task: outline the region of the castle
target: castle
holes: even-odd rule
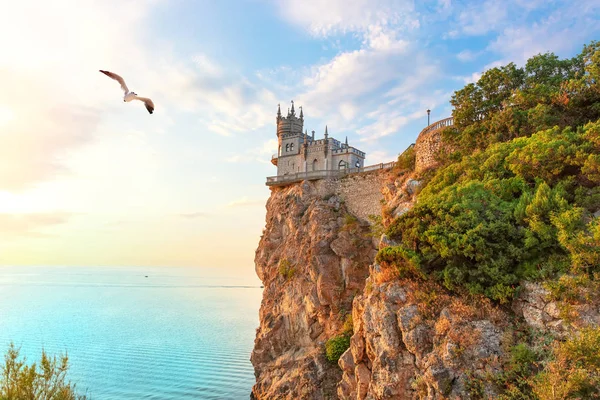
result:
[[[289,175],[317,171],[335,171],[353,168],[360,168],[364,166],[365,153],[353,147],[349,146],[347,140],[343,143],[329,136],[326,125],[323,139],[315,140],[315,130],[310,137],[307,130],[303,132],[304,126],[304,116],[301,106],[299,116],[296,116],[293,101],[286,117],[282,116],[280,107],[278,104],[277,119],[278,154],[272,157],[272,163],[277,166],[277,177]]]

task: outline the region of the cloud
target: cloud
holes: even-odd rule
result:
[[[470,50],[463,50],[456,55],[457,59],[458,59],[463,62],[473,61],[478,55],[478,53]]]
[[[502,64],[512,61],[522,64],[530,57],[536,54],[550,51],[559,54],[564,54],[580,49],[586,38],[598,34],[600,30],[600,5],[597,1],[583,0],[578,2],[560,2],[562,7],[533,23],[523,23],[512,24],[504,28],[500,35],[490,43],[487,49],[503,56]]]
[[[278,139],[268,139],[259,146],[246,149],[244,153],[240,154],[235,154],[225,158],[225,162],[233,163],[256,162],[266,164],[270,164],[270,158],[272,155],[277,153]],[[268,157],[264,156],[268,155]]]
[[[155,2],[134,1],[130,0],[97,2],[82,0],[76,7],[68,0],[58,0],[51,4],[25,0],[6,4],[3,9],[4,20],[0,27],[0,79],[0,109],[10,110],[11,120],[4,119],[0,135],[0,190],[22,191],[38,183],[69,172],[63,161],[69,153],[94,140],[94,135],[101,121],[101,109],[108,111],[118,98],[118,88],[107,83],[107,91],[97,90],[101,75],[97,70],[107,65],[117,65],[116,61],[130,50],[129,57],[136,58],[133,33],[146,16],[145,8]],[[122,7],[117,14],[112,11],[117,4]],[[19,32],[18,40],[14,40],[14,32]],[[116,91],[110,91],[110,101],[108,86]]]
[[[38,213],[18,214],[0,213],[0,236],[4,240],[20,237],[45,237],[49,234],[42,232],[47,228],[67,223],[72,214],[66,213],[58,213]]]
[[[154,100],[157,109],[146,129],[167,134],[175,123],[173,116],[179,113],[202,115],[204,127],[218,134],[229,136],[256,130],[272,122],[272,108],[277,102],[273,92],[248,80],[244,76],[231,72],[201,52],[185,57],[175,54],[169,45],[159,41],[148,47],[146,37],[149,32],[149,17],[164,0],[82,0],[75,3],[69,0],[58,0],[52,4],[26,0],[7,4],[3,9],[4,20],[0,27],[0,158],[0,190],[24,191],[43,182],[71,174],[66,161],[73,154],[86,146],[95,144],[100,134],[119,135],[114,127],[121,118],[129,127],[146,123],[148,116],[138,104],[123,106],[118,85],[99,73],[98,69],[112,70],[123,76],[131,89]],[[19,32],[19,41],[14,41],[14,32]]]
[[[501,2],[494,0],[488,0],[483,3],[475,2],[471,4],[468,8],[460,13],[458,18],[464,34],[471,35],[482,35],[494,30],[503,24],[508,16],[508,11],[507,2]]]
[[[241,198],[233,201],[232,201],[227,204],[227,207],[242,207],[264,205],[265,203],[265,199],[249,199],[249,198],[245,196]]]
[[[323,37],[351,32],[368,32],[375,26],[400,26],[411,28],[418,24],[418,19],[414,9],[413,1],[405,0],[356,0],[352,1],[338,0],[323,1],[319,0],[305,0],[301,1],[291,0],[273,0],[282,16],[288,21],[301,27],[306,27],[311,34],[318,37]]]

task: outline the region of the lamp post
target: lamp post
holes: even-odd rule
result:
[[[427,126],[431,125],[430,124],[430,111],[432,110],[428,109],[427,110],[428,120],[428,124]]]

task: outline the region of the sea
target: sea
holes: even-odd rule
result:
[[[76,385],[78,392],[94,399],[248,399],[255,379],[250,361],[262,292],[259,285],[230,277],[208,276],[203,268],[154,267],[38,267],[0,266],[0,364],[11,342],[17,346],[28,363],[39,360],[43,348],[50,355],[68,354],[70,366],[67,377]]]

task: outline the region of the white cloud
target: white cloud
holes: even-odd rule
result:
[[[596,1],[584,0],[576,2],[564,2],[563,6],[546,17],[532,23],[524,23],[508,25],[497,38],[489,44],[488,49],[503,56],[502,64],[512,61],[521,64],[533,55],[550,51],[560,55],[574,51],[579,51],[586,38],[600,33],[600,20],[598,16],[600,9],[600,3]]]
[[[462,32],[468,35],[483,35],[498,28],[502,24],[508,16],[508,6],[506,1],[487,0],[483,3],[476,2],[471,4],[468,8],[460,13],[459,17],[459,23],[462,28]]]
[[[67,222],[72,214],[56,212],[57,213],[39,213],[17,214],[12,214],[0,213],[0,237],[4,240],[23,236],[34,237],[43,237],[49,235],[43,231],[50,227],[63,224]]]
[[[457,59],[458,59],[463,62],[473,61],[478,55],[479,54],[470,50],[463,50],[456,55]]]
[[[366,32],[377,26],[399,25],[409,28],[414,28],[418,23],[418,17],[415,13],[413,1],[405,0],[355,0],[351,1],[339,0],[305,0],[301,1],[293,0],[274,0],[281,14],[289,21],[299,26],[307,28],[311,34],[322,37],[351,32]]]

